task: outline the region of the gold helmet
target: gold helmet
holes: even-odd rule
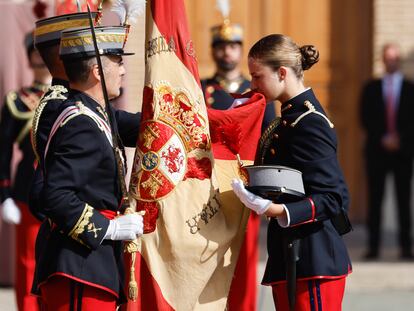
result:
[[[233,42],[242,43],[243,39],[243,30],[241,25],[232,23],[230,22],[229,17],[230,9],[229,0],[217,0],[217,8],[221,13],[223,17],[223,23],[215,26],[211,27],[212,43],[211,41],[212,46],[222,42]]]

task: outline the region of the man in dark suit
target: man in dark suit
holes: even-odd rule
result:
[[[366,133],[365,153],[368,187],[368,214],[367,223],[369,234],[367,259],[376,259],[379,255],[380,228],[381,218],[381,204],[383,200],[385,181],[387,173],[392,172],[394,177],[397,201],[399,230],[399,242],[401,250],[401,258],[406,259],[412,258],[411,223],[410,201],[414,139],[414,123],[412,119],[414,112],[414,85],[403,77],[399,70],[400,64],[400,52],[398,46],[391,44],[386,44],[383,49],[383,61],[385,69],[385,75],[380,79],[369,81],[363,89],[360,109],[362,127]]]

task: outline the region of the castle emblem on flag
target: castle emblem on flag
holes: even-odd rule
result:
[[[134,165],[140,169],[130,177],[133,183],[139,185],[132,194],[137,199],[148,202],[157,201],[166,197],[178,184],[185,176],[187,161],[185,146],[178,134],[171,126],[161,121],[150,120],[144,122],[142,125],[144,129],[138,140],[137,149],[137,154]]]
[[[161,81],[154,86],[151,100],[154,106],[159,107],[153,119],[142,121],[140,135],[138,139],[131,184],[130,194],[137,200],[143,202],[156,202],[167,197],[184,178],[195,175],[186,176],[188,165],[188,155],[197,149],[207,151],[212,147],[206,119],[203,115],[197,102],[192,99],[185,89],[171,87],[168,82]],[[210,163],[210,159],[206,158],[199,163],[199,159],[190,159],[192,171],[200,171],[199,165],[203,164],[206,160]]]

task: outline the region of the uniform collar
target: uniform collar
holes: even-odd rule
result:
[[[106,109],[102,108],[100,104],[93,98],[87,94],[81,91],[73,89],[70,90],[71,97],[75,102],[79,101],[92,110],[92,111],[97,112],[107,120],[107,116]]]
[[[68,89],[69,89],[69,81],[58,78],[53,78],[52,81],[52,86],[57,85],[61,85]]]
[[[305,101],[309,101],[313,103],[317,102],[317,100],[312,88],[307,88],[307,89],[283,103],[281,107],[282,115],[285,113],[291,113],[303,110],[304,109],[304,105],[303,105]]]
[[[99,104],[94,98],[83,92],[75,89],[71,89],[70,91],[71,97],[72,97],[77,101],[81,101],[88,106],[95,109],[95,107],[100,106]]]

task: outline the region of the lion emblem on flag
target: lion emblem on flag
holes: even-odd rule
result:
[[[184,144],[179,136],[173,128],[167,124],[161,121],[150,120],[144,122],[142,126],[144,130],[138,140],[135,164],[139,169],[131,178],[134,184],[139,185],[135,190],[134,197],[140,200],[149,202],[153,201],[157,201],[166,197],[184,177],[186,170],[187,158]]]

